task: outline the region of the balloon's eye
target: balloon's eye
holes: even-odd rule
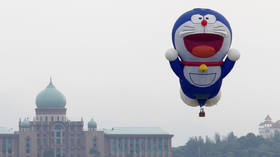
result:
[[[214,15],[208,14],[204,16],[204,19],[207,20],[208,23],[215,23],[216,21],[216,17]]]
[[[191,17],[191,21],[196,24],[202,23],[200,22],[203,20],[203,16],[198,14],[196,14]]]

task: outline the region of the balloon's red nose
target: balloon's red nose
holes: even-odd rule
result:
[[[202,20],[201,23],[201,25],[205,27],[207,25],[207,21],[206,20]]]

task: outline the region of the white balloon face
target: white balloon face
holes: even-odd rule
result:
[[[183,61],[211,62],[220,61],[225,57],[230,47],[231,43],[231,33],[229,29],[226,25],[219,21],[217,21],[215,15],[208,14],[204,16],[196,14],[191,17],[191,20],[184,23],[176,30],[174,38],[174,42],[176,49],[179,53],[179,55]]]

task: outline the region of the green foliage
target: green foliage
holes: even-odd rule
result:
[[[276,133],[275,136],[270,139],[264,139],[263,137],[254,135],[253,132],[239,138],[237,137],[232,132],[227,136],[223,138],[218,134],[214,135],[214,140],[211,140],[208,136],[204,139],[201,137],[194,137],[189,139],[187,143],[183,146],[178,147],[173,149],[173,157],[280,157],[280,133]]]

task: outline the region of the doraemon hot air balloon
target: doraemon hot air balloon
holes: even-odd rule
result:
[[[181,98],[185,104],[195,107],[196,106],[200,106],[200,111],[199,116],[204,118],[205,114],[202,106],[212,106],[218,103],[221,96],[220,88],[223,80],[233,68],[235,63],[240,58],[240,53],[235,49],[230,49],[232,38],[232,31],[229,23],[224,16],[217,12],[209,9],[196,8],[185,13],[178,18],[174,25],[172,33],[172,39],[174,48],[168,50],[165,54],[170,63],[171,67],[175,74],[179,77],[181,89],[180,92]]]

